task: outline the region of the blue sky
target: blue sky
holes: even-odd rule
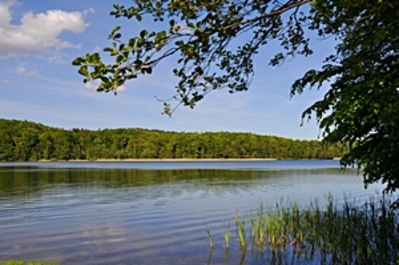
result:
[[[291,99],[289,93],[292,82],[303,74],[309,68],[320,67],[323,58],[333,50],[333,42],[314,40],[315,55],[309,58],[298,57],[276,68],[268,66],[268,58],[278,50],[278,43],[265,47],[256,59],[256,72],[250,91],[232,94],[225,90],[211,92],[194,110],[183,107],[178,108],[171,118],[161,114],[164,106],[154,98],[168,98],[174,94],[176,81],[171,72],[174,61],[169,60],[158,65],[153,74],[127,83],[117,95],[96,92],[90,85],[84,85],[76,68],[71,66],[71,62],[75,57],[98,50],[110,44],[106,37],[116,25],[122,25],[122,34],[135,35],[150,24],[136,22],[135,20],[115,19],[109,15],[113,2],[88,0],[80,1],[51,0],[33,1],[0,0],[0,70],[0,118],[29,120],[56,127],[98,129],[135,127],[173,131],[198,132],[213,131],[251,132],[264,135],[274,135],[298,139],[316,139],[320,133],[314,120],[301,126],[301,112],[313,102],[323,97],[323,91],[308,91]],[[118,2],[128,6],[132,2],[122,0]]]

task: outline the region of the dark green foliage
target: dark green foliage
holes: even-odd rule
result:
[[[327,142],[347,142],[350,146],[350,152],[344,156],[341,162],[345,166],[356,165],[364,168],[364,178],[366,186],[380,180],[387,184],[386,191],[393,191],[399,187],[399,40],[399,1],[382,1],[334,1],[334,9],[329,1],[314,1],[314,8],[319,11],[315,16],[314,25],[320,29],[319,36],[335,35],[340,42],[336,47],[336,53],[327,58],[321,71],[309,70],[304,77],[293,84],[292,94],[301,93],[306,86],[319,87],[325,83],[329,84],[330,88],[322,100],[315,103],[303,113],[304,119],[315,113]]]
[[[292,56],[296,53],[307,55],[312,54],[308,41],[301,27],[309,18],[302,13],[302,7],[311,0],[289,0],[282,4],[274,0],[259,1],[247,0],[233,1],[229,0],[217,1],[182,1],[178,0],[164,1],[156,1],[140,0],[134,2],[131,8],[115,4],[111,15],[115,17],[136,18],[139,22],[145,14],[167,26],[159,32],[143,29],[134,37],[125,37],[120,26],[116,26],[108,37],[112,41],[111,46],[102,49],[106,56],[114,60],[113,64],[104,63],[99,53],[87,54],[74,60],[72,65],[79,67],[78,71],[84,78],[85,83],[96,79],[102,81],[97,90],[106,92],[113,91],[128,80],[135,79],[142,75],[151,74],[154,67],[162,60],[173,55],[177,55],[177,67],[171,71],[179,80],[176,93],[173,99],[177,100],[176,104],[192,107],[208,93],[214,89],[227,88],[230,92],[243,91],[248,89],[253,76],[253,58],[258,53],[260,48],[273,39],[278,39],[284,50],[271,60],[270,64],[275,65],[288,56]],[[174,109],[165,101],[165,114],[170,115]],[[237,36],[245,34],[239,45],[234,44],[234,40]],[[282,16],[287,12],[292,12],[287,16]]]
[[[79,129],[68,130],[53,128],[32,122],[0,119],[0,148],[0,161],[26,161],[49,160],[66,160],[85,159],[90,160],[103,159],[180,158],[267,158],[290,159],[315,159],[330,158],[340,156],[344,153],[345,149],[343,145],[325,145],[318,141],[301,141],[272,136],[264,136],[247,133],[230,133],[226,132],[204,133],[184,133],[139,129],[109,129],[94,131]]]
[[[143,74],[151,74],[158,63],[168,57],[177,58],[176,67],[172,72],[178,79],[173,106],[168,102],[164,102],[165,114],[170,115],[179,104],[192,107],[212,90],[226,88],[231,92],[248,90],[254,73],[253,60],[261,48],[268,48],[267,44],[273,40],[278,41],[282,47],[270,60],[270,65],[275,66],[296,55],[310,56],[312,52],[310,39],[318,34],[318,39],[336,39],[335,51],[323,61],[321,69],[309,69],[305,75],[292,84],[291,95],[300,94],[307,87],[318,89],[323,85],[328,87],[326,95],[303,112],[303,119],[316,117],[325,141],[332,143],[349,143],[350,149],[341,161],[343,166],[356,166],[362,168],[366,185],[381,180],[386,184],[386,191],[393,191],[399,187],[399,9],[399,0],[262,0],[235,0],[207,1],[167,0],[163,1],[135,0],[129,8],[115,4],[111,15],[116,17],[135,18],[140,21],[146,16],[162,23],[165,28],[159,31],[143,30],[134,37],[125,37],[118,25],[109,36],[113,46],[104,48],[104,52],[115,59],[113,64],[105,64],[98,53],[90,54],[75,59],[73,63],[86,82],[97,79],[101,81],[97,91],[113,91],[128,80],[137,78]]]

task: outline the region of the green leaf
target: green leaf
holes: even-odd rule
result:
[[[88,68],[85,64],[84,66],[82,66],[79,68],[78,73],[86,77],[89,76],[88,72]]]
[[[118,55],[116,59],[116,63],[119,64],[124,60],[124,56],[122,55]]]
[[[117,39],[121,38],[122,34],[120,33],[116,33],[113,37],[113,39]]]
[[[135,38],[131,38],[128,43],[129,47],[131,48],[135,47],[136,41],[136,39]]]
[[[99,55],[99,53],[94,53],[90,55],[89,58],[89,62],[92,64],[97,64],[101,59]]]
[[[158,32],[155,39],[157,40],[155,41],[158,41],[165,40],[166,36],[166,31],[161,31],[159,32]]]
[[[109,79],[108,78],[104,76],[100,76],[101,81],[104,82],[109,82]]]
[[[147,30],[142,30],[140,33],[140,37],[142,38],[146,38],[145,37],[147,34],[148,33]]]
[[[77,57],[77,59],[76,57],[72,63],[73,66],[78,66],[82,64],[82,62],[83,64],[85,60],[81,57]]]
[[[196,28],[195,24],[191,22],[187,24],[188,27],[194,29]]]
[[[119,25],[115,27],[111,32],[108,37],[108,39],[114,39],[115,37],[115,33],[121,29],[121,25],[120,27]]]

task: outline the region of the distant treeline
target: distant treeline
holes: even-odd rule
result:
[[[104,159],[177,158],[266,158],[289,159],[322,159],[342,156],[345,151],[345,146],[338,146],[326,145],[319,141],[294,140],[273,136],[265,136],[248,133],[215,132],[195,133],[173,132],[135,128],[123,129],[107,129],[94,131],[83,129],[76,129],[68,130],[50,127],[35,122],[0,119],[0,161],[26,161],[49,160],[73,160],[77,159],[88,160]]]

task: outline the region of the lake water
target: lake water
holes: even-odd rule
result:
[[[356,177],[356,170],[340,170],[338,160],[315,161],[271,161],[179,162],[107,162],[23,163],[0,163],[0,262],[15,259],[56,261],[60,264],[202,264],[261,264],[257,258],[248,254],[241,260],[237,242],[231,241],[230,257],[226,258],[222,235],[223,231],[234,231],[233,219],[234,215],[246,216],[263,203],[267,207],[281,201],[287,204],[294,200],[303,207],[316,198],[322,202],[329,193],[340,203],[347,197],[352,197],[348,200],[366,201],[370,196],[377,196],[383,187],[377,184],[364,190],[361,177]],[[215,249],[210,251],[206,229],[207,225],[215,238]]]

